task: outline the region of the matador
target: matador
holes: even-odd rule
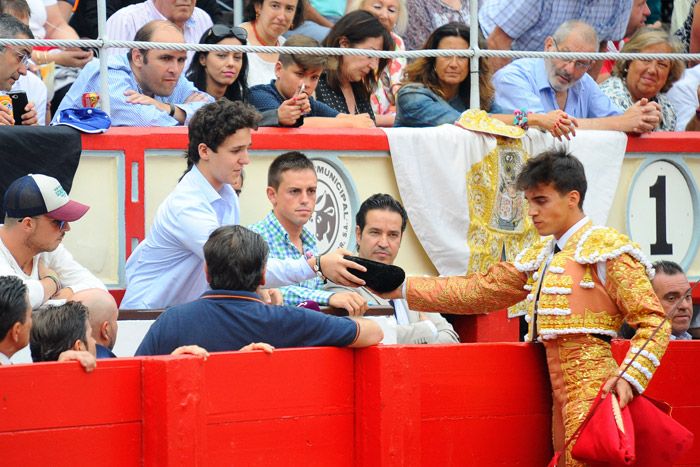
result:
[[[459,314],[483,313],[504,308],[527,299],[528,340],[544,344],[553,395],[553,438],[555,450],[559,450],[580,425],[599,391],[616,393],[623,407],[636,395],[644,391],[659,364],[669,340],[670,326],[664,319],[664,311],[649,281],[655,272],[638,245],[612,228],[596,226],[585,216],[582,208],[587,186],[584,170],[580,161],[568,153],[556,150],[543,153],[527,162],[517,179],[518,189],[524,191],[528,204],[528,214],[542,239],[521,252],[513,262],[499,262],[483,273],[439,278],[408,278],[401,288],[383,295],[387,298],[405,297],[411,309]],[[622,366],[638,353],[631,367],[617,380],[621,369],[612,356],[610,341],[616,335],[624,319],[636,332]],[[571,458],[570,445],[562,459],[568,466],[584,465]],[[642,345],[660,324],[661,328],[643,350]]]

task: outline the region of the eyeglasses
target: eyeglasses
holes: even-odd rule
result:
[[[247,42],[248,33],[246,30],[240,27],[229,27],[225,25],[219,24],[214,24],[209,30],[206,37],[206,40],[213,36],[217,40],[222,40],[230,37],[234,37],[243,43]]]
[[[52,223],[61,231],[65,230],[65,228],[68,223],[68,221],[64,221],[60,220],[52,219]]]
[[[28,67],[30,62],[31,56],[31,51],[27,52],[28,51],[24,50],[19,51],[9,46],[8,47],[19,59],[20,63],[26,67]]]
[[[565,59],[558,58],[555,60],[559,60],[568,64],[569,63],[574,62],[574,66],[577,70],[582,71],[587,71],[592,65],[592,61],[585,60]],[[564,52],[566,53],[571,51],[565,50],[560,50],[554,38],[552,36],[552,41],[557,52]]]

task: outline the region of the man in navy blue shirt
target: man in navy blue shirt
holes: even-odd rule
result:
[[[266,305],[255,291],[264,284],[265,266],[268,254],[268,245],[260,235],[238,225],[219,227],[213,232],[204,246],[205,270],[212,290],[207,291],[198,300],[169,308],[153,323],[135,355],[164,355],[183,345],[195,344],[211,351],[224,351],[237,350],[253,342],[264,342],[276,347],[327,346],[365,347],[379,343],[383,337],[382,329],[373,321],[361,318],[337,317],[297,307]]]
[[[350,115],[340,113],[324,103],[317,101],[312,97],[321,75],[326,67],[328,60],[327,56],[302,55],[298,54],[280,54],[279,59],[275,66],[276,80],[272,80],[269,84],[253,86],[250,90],[250,102],[260,112],[277,110],[277,126],[290,127],[340,127],[369,128],[375,125],[367,115]],[[321,47],[317,41],[304,35],[294,35],[285,42],[285,46],[294,47]]]

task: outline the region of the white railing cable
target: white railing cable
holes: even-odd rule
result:
[[[193,51],[227,51],[251,53],[278,53],[338,56],[365,56],[381,58],[406,58],[456,56],[471,58],[476,57],[494,57],[515,59],[524,57],[573,60],[643,60],[700,61],[700,54],[677,53],[665,54],[631,53],[610,52],[598,53],[491,50],[478,49],[478,46],[472,49],[446,50],[379,51],[366,49],[342,48],[249,46],[242,46],[207,44],[163,43],[150,42],[118,41],[104,37],[105,31],[104,22],[100,21],[97,26],[101,38],[93,40],[50,40],[28,39],[0,39],[0,45],[31,46],[77,47],[102,49],[109,48],[126,48]],[[471,80],[471,107],[479,107],[479,99],[478,60],[471,60],[470,68]],[[106,60],[100,60],[100,91],[103,110],[109,112],[109,100],[105,98],[109,92],[106,74]],[[104,13],[104,0],[98,0],[99,17]],[[471,44],[478,44],[473,38]]]
[[[630,53],[608,52],[593,53],[532,51],[452,49],[397,51],[380,51],[368,49],[309,47],[238,46],[232,45],[200,44],[168,43],[102,40],[50,40],[28,39],[0,39],[0,45],[75,47],[81,47],[102,49],[107,48],[127,48],[196,51],[229,51],[253,53],[282,53],[339,56],[365,56],[381,58],[459,56],[470,58],[474,56],[484,57],[521,58],[525,57],[542,58],[557,58],[569,60],[643,60],[666,59],[674,61],[700,61],[700,53],[693,54],[685,53]]]

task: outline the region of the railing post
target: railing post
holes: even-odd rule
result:
[[[100,95],[101,109],[108,114],[110,114],[110,102],[109,85],[107,71],[107,56],[103,53],[107,50],[100,47]],[[98,39],[102,40],[103,42],[109,40],[106,36],[106,0],[97,0],[98,32]]]
[[[475,0],[470,0],[470,48],[476,53],[470,60],[470,109],[476,109],[480,108],[479,77],[479,52],[478,39],[479,35],[478,12],[478,2]],[[490,109],[483,109],[487,111]]]

